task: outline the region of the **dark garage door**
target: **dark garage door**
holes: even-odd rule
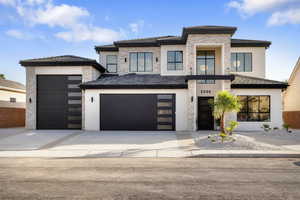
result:
[[[37,78],[37,129],[81,129],[81,97],[81,91],[78,86],[81,82],[81,76],[77,75],[70,76],[64,75],[38,75]]]
[[[164,94],[160,95],[154,94],[100,94],[100,129],[103,130],[175,130],[175,95],[171,94]]]

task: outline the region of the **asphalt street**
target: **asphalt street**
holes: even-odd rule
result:
[[[94,158],[70,159],[8,158],[0,158],[0,199],[109,199],[156,199],[251,199],[259,200],[268,199],[272,200],[279,199],[300,199],[300,159],[274,159],[251,158],[253,159],[238,158],[157,158],[151,159],[147,158]]]

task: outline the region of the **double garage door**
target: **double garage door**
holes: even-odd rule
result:
[[[81,90],[78,86],[82,81],[81,75],[71,75],[73,76],[65,75],[38,75],[37,78],[37,129],[81,129],[82,113],[81,99],[82,97]]]
[[[100,129],[103,130],[175,130],[175,94],[100,94]]]

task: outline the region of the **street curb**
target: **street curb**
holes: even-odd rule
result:
[[[200,154],[187,157],[188,158],[300,158],[300,154],[296,154],[296,153],[294,154]]]

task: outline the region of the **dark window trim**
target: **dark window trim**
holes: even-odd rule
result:
[[[232,70],[233,67],[231,62],[231,71],[234,72],[253,72],[253,57],[252,52],[232,52],[231,54],[231,58],[234,53],[235,55],[235,60],[237,63],[237,54],[243,54],[244,63],[243,70],[244,71],[238,71],[237,65],[235,68],[235,71],[232,71]],[[245,65],[246,67],[245,56],[246,54],[250,54],[251,60],[251,67],[250,71],[245,71]]]
[[[118,56],[116,55],[106,55],[106,70],[108,70],[108,72],[113,73],[117,73],[118,69]],[[108,63],[107,61],[109,56],[113,56],[116,57],[116,63]],[[115,65],[116,67],[116,71],[111,71],[108,69],[108,65]]]
[[[16,98],[14,97],[10,97],[10,102],[12,103],[16,103]]]
[[[271,96],[269,95],[237,95],[238,97],[240,96],[247,97],[247,111],[245,112],[238,112],[237,115],[237,117],[239,113],[246,114],[247,114],[247,118],[247,120],[242,121],[237,118],[237,121],[242,122],[271,122]],[[258,106],[259,111],[257,112],[249,112],[249,103],[248,98],[250,97],[259,97]],[[260,112],[260,97],[269,97],[269,109],[268,107],[269,112]],[[269,121],[264,121],[258,120],[260,121],[250,120],[248,118],[249,118],[249,114],[253,114],[254,113],[258,114],[259,117],[260,119],[260,115],[259,114],[265,114],[269,114]]]
[[[129,55],[129,71],[132,72],[153,72],[153,52],[130,52]],[[139,61],[138,56],[140,54],[144,54],[144,69],[143,71],[139,71],[139,63],[138,59]],[[151,65],[151,69],[150,71],[146,71],[146,54],[149,54],[147,53],[151,54],[151,61],[152,59]],[[137,58],[136,65],[137,63],[137,70],[132,70],[131,63],[131,56],[132,54],[136,54]]]
[[[215,57],[216,59],[215,52],[216,54],[215,50],[199,50],[196,52],[205,52],[205,57],[204,59],[202,58],[198,58],[197,54],[196,57],[196,64],[197,66],[197,61],[199,60],[205,60],[205,67],[207,64],[207,60],[214,60],[214,71],[213,75],[215,75],[215,68],[216,62]],[[213,51],[214,53],[214,58],[207,58],[207,54],[209,51]],[[215,84],[215,80],[214,79],[212,83],[211,81],[211,83],[206,80],[200,83],[203,84]],[[197,75],[201,75],[198,72],[198,66],[196,67]],[[207,73],[207,69],[205,69],[205,75],[209,75]]]
[[[167,71],[183,71],[184,66],[183,65],[183,51],[177,50],[173,51],[167,51]],[[174,52],[175,56],[174,57],[175,60],[174,60],[170,62],[169,62],[168,58],[168,54],[172,52]],[[181,61],[177,61],[177,52],[180,52],[181,54]],[[175,68],[176,69],[169,69],[169,64],[175,64]],[[182,69],[177,69],[177,65],[176,64],[182,64]]]

